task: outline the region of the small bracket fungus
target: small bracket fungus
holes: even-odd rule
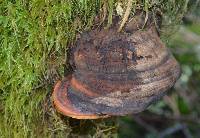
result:
[[[135,29],[134,22],[136,21],[133,21],[131,26],[131,22],[125,26],[124,32],[117,32],[117,25],[115,24],[108,29],[97,28],[89,32],[83,33],[77,41],[75,46],[73,47],[71,60],[74,67],[74,73],[70,76],[65,77],[64,79],[56,84],[53,94],[53,100],[56,108],[64,115],[79,119],[94,119],[112,116],[120,116],[128,114],[141,112],[147,108],[150,104],[163,96],[168,89],[172,87],[180,75],[180,68],[177,62],[170,52],[161,41],[153,25],[149,25],[143,30]]]

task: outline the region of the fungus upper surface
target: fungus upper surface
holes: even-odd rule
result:
[[[113,27],[106,29],[97,28],[88,32],[83,33],[76,43],[72,51],[72,55],[71,60],[74,67],[74,72],[70,78],[66,78],[57,84],[53,96],[55,105],[58,110],[65,115],[80,119],[92,119],[111,116],[114,115],[123,115],[140,112],[147,108],[151,103],[162,97],[169,88],[171,88],[179,77],[180,73],[180,68],[177,62],[170,52],[161,41],[154,27],[150,26],[144,30],[135,30],[130,33],[131,28],[130,28],[124,32],[118,33],[114,25]],[[130,26],[130,23],[126,26]]]

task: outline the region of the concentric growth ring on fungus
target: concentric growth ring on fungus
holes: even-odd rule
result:
[[[155,29],[153,26],[149,26],[143,30],[135,30],[130,27],[121,33],[117,32],[117,29],[114,24],[110,29],[103,29],[99,28],[83,33],[77,41],[75,46],[72,51],[72,55],[71,60],[74,67],[74,73],[70,76],[66,77],[61,81],[56,84],[53,94],[53,99],[55,106],[58,110],[58,111],[67,116],[80,119],[92,119],[103,118],[111,116],[120,116],[128,114],[140,112],[146,109],[152,102],[156,101],[164,95],[168,89],[169,89],[173,86],[180,75],[180,66],[170,52],[161,41]]]

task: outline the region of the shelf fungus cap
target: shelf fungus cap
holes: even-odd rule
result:
[[[180,75],[180,66],[170,52],[161,41],[153,26],[143,30],[137,30],[130,33],[130,31],[119,33],[117,32],[115,26],[108,29],[95,29],[89,32],[83,33],[76,43],[72,51],[72,63],[74,67],[74,71],[72,75],[64,78],[64,79],[56,84],[53,94],[53,100],[56,108],[64,115],[79,119],[94,119],[112,116],[121,116],[133,113],[137,113],[146,109],[152,102],[156,101],[164,95],[168,89],[169,89],[173,86]]]

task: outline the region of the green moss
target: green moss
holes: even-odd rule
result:
[[[105,3],[107,11],[107,23],[112,24],[112,17],[115,13],[115,3],[118,1],[112,0],[51,0],[47,1],[41,0],[32,0],[28,1],[20,0],[4,0],[0,2],[0,30],[1,34],[0,39],[0,118],[0,137],[43,137],[52,136],[65,137],[72,134],[74,128],[70,126],[68,118],[64,118],[60,115],[52,108],[51,95],[53,83],[64,75],[64,67],[68,46],[74,39],[77,32],[81,32],[92,27],[96,15],[102,15],[102,8]],[[164,1],[146,1],[135,2],[133,10],[134,12],[137,7],[147,12],[148,11],[163,10],[163,15],[169,14],[169,18],[173,18],[172,22],[176,21],[177,18],[179,23],[184,11],[179,9],[185,9],[185,4],[187,1],[178,0],[173,7],[164,7],[167,5],[172,6],[176,0]],[[93,133],[88,133],[87,135],[97,136],[101,130],[106,130],[105,126],[109,125],[102,121],[102,127],[99,123],[93,130]],[[172,9],[172,14],[168,9]],[[110,135],[114,133],[106,133]],[[178,8],[175,7],[179,4]]]

